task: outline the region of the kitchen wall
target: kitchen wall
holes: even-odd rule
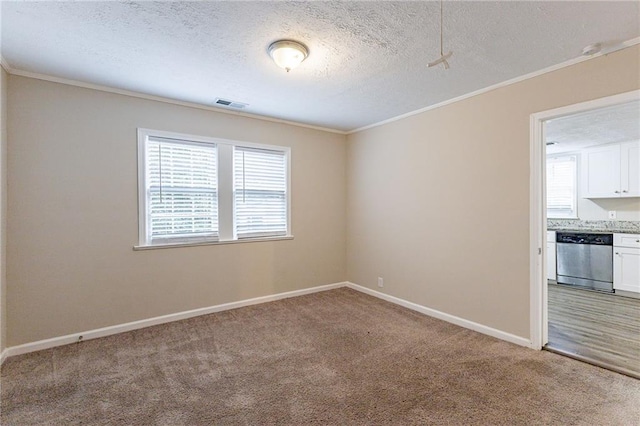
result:
[[[600,199],[590,199],[582,198],[581,191],[582,190],[580,172],[581,151],[573,151],[565,154],[576,154],[578,158],[578,195],[577,199],[578,213],[578,219],[586,221],[603,220],[609,221],[608,214],[609,211],[616,211],[616,221],[640,221],[640,198],[622,198]],[[550,157],[564,155],[561,153],[550,155]]]
[[[5,349],[7,340],[6,339],[7,324],[6,315],[7,311],[6,304],[7,298],[6,267],[6,239],[7,195],[6,161],[7,153],[7,74],[4,69],[0,66],[0,353]]]
[[[530,114],[537,112],[633,90],[640,89],[640,46],[635,46],[618,52],[596,58],[458,102],[348,136],[347,177],[348,279],[353,282],[434,309],[522,337],[529,337],[529,174]],[[384,277],[384,289],[376,288],[378,276]]]
[[[187,107],[11,75],[8,79],[8,194],[11,201],[8,210],[7,347],[63,335],[172,313],[337,282],[346,280],[346,187],[346,139],[344,135]],[[286,145],[292,147],[292,220],[294,240],[133,251],[138,236],[136,127],[155,129],[268,144]]]
[[[608,220],[608,211],[616,211],[616,221],[640,221],[640,198],[612,199],[586,199],[578,197],[578,215],[581,220]]]

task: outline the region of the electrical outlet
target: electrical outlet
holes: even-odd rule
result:
[[[608,211],[608,218],[611,219],[616,219],[616,211]]]
[[[384,286],[384,279],[382,277],[378,277],[378,287],[383,288]]]

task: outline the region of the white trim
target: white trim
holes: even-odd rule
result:
[[[640,90],[633,90],[631,91],[596,99],[591,100],[543,111],[532,114],[532,117],[541,121],[545,121],[550,119],[554,119],[578,113],[615,105],[633,101],[640,100]]]
[[[196,242],[171,243],[148,245],[139,245],[133,246],[133,250],[137,251],[142,250],[147,250],[184,247],[192,247],[212,245],[237,244],[244,243],[289,240],[294,240],[294,235],[284,235],[282,236],[262,237],[248,238],[244,238],[233,240],[224,240]]]
[[[85,331],[24,344],[7,348],[0,354],[0,363],[9,357],[51,348],[112,335],[213,313],[300,296],[344,287],[348,287],[352,289],[421,313],[462,327],[525,347],[533,347],[532,342],[525,338],[426,307],[349,282],[341,282],[271,295],[170,314],[137,321]]]
[[[487,335],[525,347],[533,347],[532,343],[529,339],[515,335],[477,323],[411,302],[355,284],[351,282],[347,282],[347,287],[375,297],[404,307],[441,320]]]
[[[586,111],[632,101],[640,99],[640,89],[628,92],[531,114],[530,119],[530,280],[530,330],[533,349],[540,349],[547,343],[548,339],[546,268],[546,223],[546,216],[544,182],[545,153],[546,147],[544,143],[543,126],[544,121]]]
[[[170,314],[142,320],[81,332],[6,348],[2,356],[9,357],[79,342],[80,338],[84,341],[167,323],[223,311],[290,298],[339,288],[347,286],[346,281],[332,284],[318,286],[305,289],[292,291],[234,302]]]
[[[146,197],[146,189],[145,185],[146,179],[146,172],[148,168],[146,152],[146,147],[148,136],[146,129],[137,128],[137,151],[138,199],[138,203],[137,207],[138,211],[138,243],[142,245],[142,242],[147,240],[147,219],[146,208],[147,204]]]
[[[621,43],[618,47],[610,50],[605,50],[591,56],[580,56],[555,65],[504,81],[448,100],[416,110],[372,124],[352,130],[346,132],[347,135],[377,127],[435,109],[495,90],[504,87],[546,74],[570,66],[624,49],[635,45],[640,44],[640,36]]]
[[[193,246],[279,239],[292,239],[291,212],[291,147],[280,145],[271,145],[227,139],[143,128],[137,128],[138,196],[138,219],[139,223],[138,244],[134,246],[134,250],[142,249]],[[218,231],[216,235],[196,237],[177,238],[173,239],[167,238],[151,241],[148,219],[148,205],[147,170],[149,166],[146,152],[150,138],[162,138],[171,140],[181,144],[203,145],[216,147],[218,189]],[[233,147],[246,148],[254,148],[282,153],[286,162],[285,178],[286,182],[286,232],[276,232],[268,234],[249,236],[245,238],[237,238],[234,225],[235,211],[235,204],[233,198],[233,161]]]
[[[3,62],[3,66],[8,73],[19,76],[57,83],[127,96],[193,108],[238,116],[299,127],[345,135],[346,131],[296,122],[282,119],[244,112],[227,110],[219,107],[210,106],[193,102],[182,101],[174,99],[127,90],[114,88],[106,86],[57,77],[16,69],[11,67],[7,64]]]
[[[293,224],[291,214],[292,210],[291,206],[292,194],[292,183],[291,183],[293,174],[292,173],[292,150],[290,147],[286,153],[286,162],[287,160],[286,169],[286,206],[287,234],[293,238]],[[234,227],[234,234],[235,232],[235,225]]]
[[[14,70],[13,69],[5,58],[1,55],[0,56],[0,65],[6,72],[11,74]]]
[[[546,269],[546,244],[542,244],[546,239],[546,212],[542,212],[546,205],[544,184],[546,161],[543,161],[545,148],[543,144],[543,126],[541,121],[536,121],[532,115],[530,121],[530,210],[530,225],[529,229],[530,239],[529,267],[530,283],[541,283],[546,274],[542,274]],[[544,286],[530,285],[530,338],[534,349],[541,349],[546,342],[543,343],[543,333],[541,327],[547,321],[543,319],[543,312],[542,308],[543,300],[542,294]],[[540,141],[534,144],[533,141]]]
[[[218,201],[218,235],[220,241],[230,241],[235,240],[235,228],[234,220],[235,214],[234,191],[234,145],[228,144],[217,144],[217,155]]]

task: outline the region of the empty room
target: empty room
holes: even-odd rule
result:
[[[5,425],[462,425],[636,425],[640,423],[640,9],[638,1],[10,1],[0,1],[0,424]]]

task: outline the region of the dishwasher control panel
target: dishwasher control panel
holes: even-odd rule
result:
[[[613,234],[605,233],[594,233],[572,232],[556,232],[556,242],[558,243],[581,244],[598,245],[613,246]]]

